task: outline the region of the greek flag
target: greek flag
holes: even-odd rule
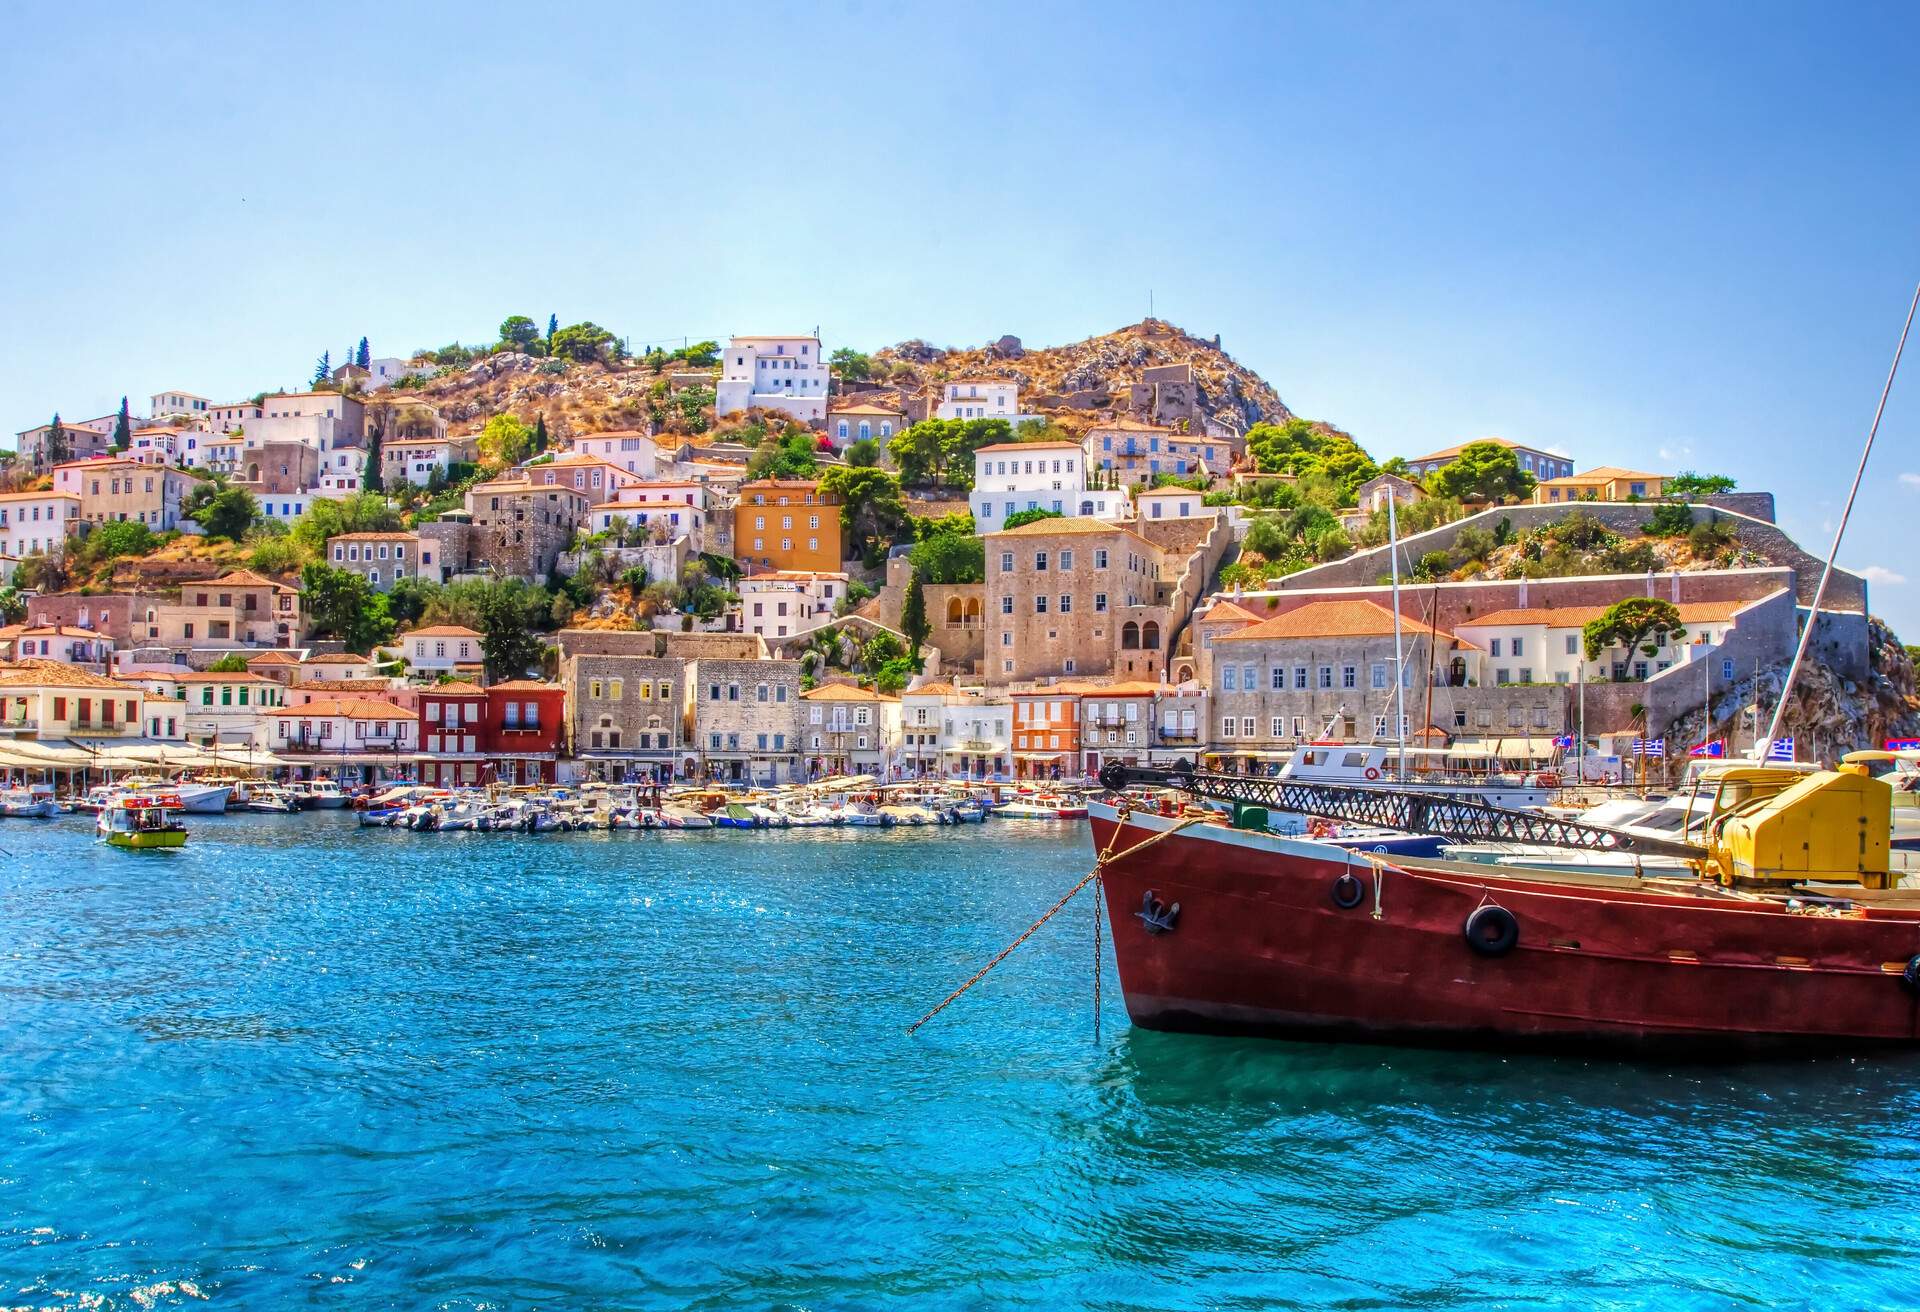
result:
[[[1556,736],[1552,743],[1555,748],[1565,750],[1573,748],[1575,741],[1574,737],[1570,735]]]
[[[1689,755],[1693,757],[1712,758],[1723,758],[1725,754],[1725,744],[1723,740],[1712,740],[1693,745],[1689,750]]]
[[[1885,751],[1899,751],[1920,749],[1920,738],[1897,738],[1885,740]]]
[[[1769,746],[1768,759],[1772,760],[1793,761],[1795,757],[1794,739],[1790,736],[1771,741]]]
[[[1665,758],[1665,742],[1663,738],[1645,739],[1637,738],[1633,741],[1635,754],[1647,757],[1656,757]]]

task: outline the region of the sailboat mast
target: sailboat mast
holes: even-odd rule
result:
[[[1398,746],[1396,764],[1396,780],[1406,782],[1406,756],[1405,671],[1400,598],[1400,578],[1397,533],[1396,497],[1392,488],[1388,486],[1388,501],[1395,655],[1395,668],[1396,739]]]
[[[1763,742],[1758,745],[1758,760],[1770,760],[1774,742],[1778,740],[1788,702],[1812,638],[1853,506],[1867,466],[1888,397],[1901,360],[1916,311],[1920,306],[1920,285],[1917,285],[1869,431],[1852,484],[1825,563],[1808,616]]]

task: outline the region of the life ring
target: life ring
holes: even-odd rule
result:
[[[1920,953],[1909,958],[1901,974],[1902,984],[1909,992],[1920,994]]]
[[[1378,769],[1374,767],[1368,767],[1365,771],[1365,777],[1371,781],[1376,780],[1380,777],[1380,773]]]
[[[1511,912],[1496,904],[1485,904],[1475,909],[1467,918],[1464,925],[1464,934],[1469,944],[1475,952],[1483,956],[1496,957],[1504,955],[1518,944],[1520,931],[1517,919]]]
[[[1343,910],[1350,910],[1360,905],[1366,894],[1366,885],[1360,878],[1349,872],[1339,876],[1332,885],[1331,898],[1335,906]]]

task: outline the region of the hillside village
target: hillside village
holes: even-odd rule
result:
[[[1078,778],[1113,760],[1266,772],[1304,741],[1408,741],[1441,760],[1546,770],[1577,740],[1622,771],[1670,774],[1696,743],[1743,751],[1761,732],[1814,599],[1819,563],[1776,526],[1773,497],[1720,474],[1622,469],[1614,452],[1569,453],[1498,437],[1377,460],[1351,433],[1292,413],[1269,383],[1206,340],[1154,319],[1061,348],[1030,348],[1011,336],[971,350],[907,342],[865,353],[801,333],[630,351],[609,329],[513,315],[493,342],[376,358],[364,337],[339,365],[323,356],[304,387],[227,400],[168,390],[95,419],[51,421],[18,434],[0,494],[0,677],[9,740],[128,755],[171,743],[359,778],[456,783],[594,778],[784,782],[828,775]],[[1786,723],[1809,759],[1920,732],[1911,653],[1870,614],[1866,580],[1840,571],[1814,624],[1817,667],[1798,686]]]

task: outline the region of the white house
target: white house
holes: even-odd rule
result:
[[[706,516],[704,511],[688,503],[671,500],[618,500],[594,504],[589,511],[589,533],[610,532],[619,522],[629,529],[659,530],[670,540],[688,536],[692,550],[702,550],[705,539]]]
[[[773,570],[741,577],[736,584],[744,632],[776,638],[785,637],[818,627],[832,617],[839,600],[846,596],[847,575],[841,572]]]
[[[312,392],[301,394],[275,394],[264,398],[260,415],[244,424],[244,435],[248,446],[277,441],[299,442],[325,452],[340,444],[357,445],[365,438],[365,406],[360,400],[333,392]]]
[[[417,715],[387,702],[349,695],[335,698],[318,698],[302,705],[274,707],[264,712],[264,718],[274,725],[269,745],[276,754],[305,754],[353,765],[369,764],[417,750]]]
[[[844,448],[857,440],[874,440],[884,444],[908,426],[904,413],[876,405],[858,404],[833,409],[829,414],[828,433],[836,448]]]
[[[537,487],[557,487],[570,488],[582,493],[591,500],[610,499],[622,488],[643,482],[646,476],[625,469],[598,456],[569,453],[553,459],[533,462],[521,467],[530,483]]]
[[[37,552],[53,552],[61,546],[80,515],[80,496],[75,492],[34,491],[0,495],[0,555],[20,557]]]
[[[935,417],[944,420],[989,418],[1006,420],[1011,423],[1037,417],[1020,415],[1018,401],[1018,384],[1010,381],[972,379],[947,382],[942,385],[941,396],[935,410]]]
[[[1662,646],[1651,655],[1640,649],[1629,652],[1616,648],[1590,663],[1584,659],[1584,625],[1603,616],[1606,606],[1531,607],[1502,610],[1454,624],[1455,637],[1483,653],[1479,663],[1485,684],[1577,683],[1584,676],[1585,681],[1641,681],[1663,670],[1711,653],[1734,624],[1736,614],[1754,601],[1709,601],[1676,605],[1686,636]]]
[[[1085,454],[1078,443],[1050,442],[1006,443],[979,448],[975,453],[975,482],[968,499],[978,534],[999,531],[1008,516],[1029,509],[1115,521],[1127,518],[1132,510],[1124,489],[1089,490],[1086,485]]]
[[[414,674],[429,674],[450,673],[479,666],[484,662],[481,634],[465,627],[453,625],[439,625],[415,630],[401,635],[399,640],[403,654]]]
[[[317,493],[342,498],[363,489],[367,451],[361,446],[338,446],[322,456],[317,476],[317,486],[312,490]]]
[[[398,480],[414,486],[427,486],[437,469],[443,478],[454,457],[455,442],[445,437],[405,438],[391,437],[383,440],[381,446],[383,474],[389,481]]]
[[[1204,505],[1204,493],[1190,489],[1176,487],[1157,490],[1141,490],[1133,497],[1137,518],[1143,520],[1178,519],[1208,516],[1219,513],[1218,509]]]
[[[716,414],[727,415],[753,408],[780,410],[811,423],[825,419],[830,373],[818,336],[733,336],[722,358],[722,372],[716,391]]]
[[[407,360],[389,357],[370,360],[367,367],[369,376],[365,384],[369,391],[391,386],[405,378],[430,376],[438,366],[428,363],[416,364]]]
[[[0,630],[0,634],[11,647],[11,660],[22,660],[34,658],[91,668],[104,673],[113,656],[114,642],[110,637],[89,629],[57,625],[10,625]]]
[[[282,685],[259,674],[244,672],[200,672],[179,670],[165,672],[151,671],[130,676],[130,681],[141,683],[148,693],[144,709],[150,724],[157,715],[178,714],[178,735],[202,746],[249,745],[257,749],[268,749],[272,736],[262,715],[286,701]],[[173,732],[157,736],[174,737]]]
[[[569,454],[582,457],[590,457],[606,464],[613,465],[641,478],[651,479],[657,473],[657,450],[655,442],[649,434],[636,430],[619,430],[576,436],[569,446]]]
[[[151,395],[149,415],[155,420],[176,416],[182,416],[195,420],[205,420],[212,404],[207,398],[179,391],[169,391]]]
[[[234,432],[263,417],[265,409],[261,403],[245,401],[213,406],[208,412],[208,427],[210,431],[222,434]]]

